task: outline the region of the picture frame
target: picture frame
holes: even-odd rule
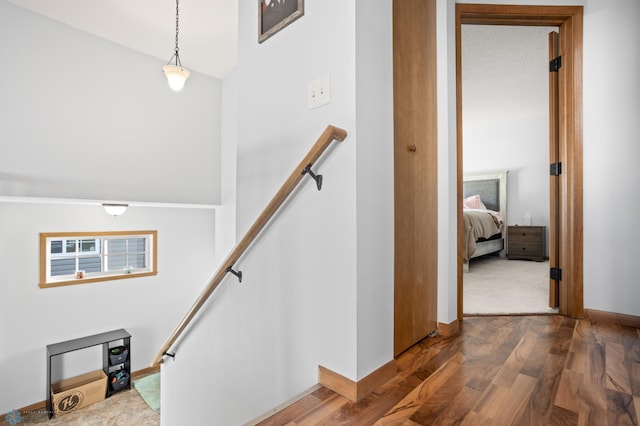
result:
[[[304,15],[304,0],[258,0],[258,41],[260,44],[299,18]]]

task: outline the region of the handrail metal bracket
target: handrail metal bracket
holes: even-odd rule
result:
[[[235,271],[232,267],[228,267],[226,271],[229,273],[231,273],[237,277],[240,283],[242,282],[242,271]]]
[[[164,352],[163,355],[163,356],[167,356],[171,357],[175,362],[175,353]]]
[[[311,163],[306,166],[302,172],[302,175],[309,174],[309,176],[315,180],[317,187],[318,190],[320,191],[322,187],[323,177],[323,176],[319,174],[317,176],[311,169],[312,165]]]

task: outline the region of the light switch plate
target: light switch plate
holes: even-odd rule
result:
[[[308,109],[313,109],[326,104],[330,103],[330,82],[329,75],[326,75],[314,80],[313,80],[308,83]]]

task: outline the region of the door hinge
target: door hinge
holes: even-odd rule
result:
[[[558,281],[561,281],[562,279],[562,272],[561,268],[550,268],[550,279]]]
[[[551,72],[558,72],[562,65],[562,61],[561,56],[558,56],[550,61],[550,65],[549,70]]]
[[[550,166],[550,175],[553,176],[558,176],[562,174],[562,162],[558,162],[554,163],[551,163]]]

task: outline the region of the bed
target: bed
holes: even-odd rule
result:
[[[508,170],[488,173],[465,175],[463,181],[463,252],[464,270],[468,271],[470,259],[493,253],[499,253],[504,256],[506,245],[507,201],[507,178]]]

